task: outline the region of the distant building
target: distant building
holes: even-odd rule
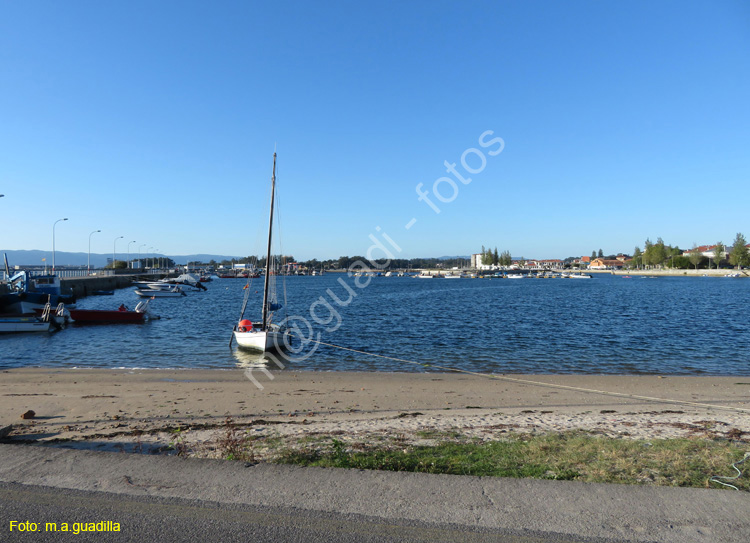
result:
[[[713,259],[715,257],[714,252],[716,245],[703,245],[696,248],[703,256]],[[725,246],[725,250],[721,254],[721,258],[723,259],[727,258],[727,249],[732,249]],[[693,249],[683,251],[683,256],[689,256]],[[750,245],[747,246],[750,247]]]
[[[483,264],[482,261],[483,254],[471,254],[471,267],[475,269],[481,269],[485,270],[493,268],[491,264]]]
[[[564,265],[564,261],[557,259],[545,259],[543,260],[537,260],[536,263],[537,267],[548,269],[562,269]]]
[[[625,266],[626,261],[621,260],[617,259],[611,259],[597,258],[592,260],[589,266],[590,269],[619,269]]]

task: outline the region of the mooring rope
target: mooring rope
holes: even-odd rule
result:
[[[457,368],[392,357],[355,349],[311,339],[306,339],[305,341],[355,353],[429,368],[434,368],[446,371],[462,373],[486,378],[522,384],[567,390],[571,391],[595,394],[660,403],[665,403],[745,413],[750,413],[750,409],[745,408],[688,401],[654,397],[608,391],[536,381],[528,379],[517,378],[494,374],[490,374]]]

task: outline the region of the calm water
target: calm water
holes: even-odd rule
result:
[[[600,274],[589,280],[532,279],[516,280],[420,280],[408,278],[374,278],[362,289],[345,275],[331,274],[321,277],[291,277],[286,279],[287,314],[305,316],[313,326],[311,333],[322,341],[392,357],[477,371],[503,373],[710,374],[750,375],[748,312],[750,297],[750,280],[699,277],[691,278],[626,279]],[[6,335],[0,338],[0,367],[195,368],[231,368],[256,361],[259,356],[229,347],[232,327],[240,314],[244,281],[226,279],[209,282],[207,292],[197,292],[178,299],[162,298],[151,301],[151,310],[163,318],[140,325],[75,325],[48,335]],[[287,364],[287,369],[376,371],[424,371],[424,367],[309,344],[297,346],[301,353]],[[133,308],[140,299],[129,289],[122,289],[113,296],[81,298],[79,309],[112,309],[123,303]],[[260,305],[262,282],[255,280],[247,313],[251,316]],[[311,306],[318,323],[311,319]],[[281,280],[278,293],[283,296]]]

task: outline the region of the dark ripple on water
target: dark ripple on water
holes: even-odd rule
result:
[[[309,317],[311,304],[322,298],[334,306],[341,318],[340,328],[330,333],[315,325],[323,341],[386,356],[482,372],[505,373],[532,373],[749,375],[747,309],[750,298],[750,280],[714,278],[664,278],[645,280],[599,275],[588,281],[526,279],[519,281],[495,280],[416,280],[409,278],[374,278],[362,290],[346,275],[331,274],[321,277],[291,277],[286,280],[288,314]],[[208,291],[176,299],[163,298],[152,301],[152,310],[163,318],[141,325],[72,326],[50,335],[13,335],[0,337],[0,367],[187,368],[232,368],[258,360],[255,355],[229,348],[231,329],[241,311],[243,280],[217,280],[208,284]],[[286,361],[286,369],[374,371],[426,371],[423,366],[361,355],[321,345],[309,358]],[[112,297],[91,297],[80,300],[78,308],[116,308],[121,302],[134,307],[139,300],[130,289],[122,289]],[[249,313],[260,305],[261,282],[253,283]],[[357,294],[347,306],[337,306],[327,289],[344,302],[350,297],[342,281]],[[328,312],[320,303],[316,310],[320,321],[329,318]]]

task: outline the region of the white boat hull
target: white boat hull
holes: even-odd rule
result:
[[[238,345],[243,348],[262,351],[282,350],[285,344],[285,339],[286,333],[277,329],[264,331],[257,330],[242,332],[235,330],[234,335]]]
[[[0,319],[0,333],[33,332],[48,332],[51,326],[51,322],[45,322],[35,318],[20,318],[16,319],[12,318]]]
[[[134,291],[138,296],[147,298],[156,297],[176,297],[185,296],[185,293],[181,289],[171,290],[145,289],[137,289]]]

